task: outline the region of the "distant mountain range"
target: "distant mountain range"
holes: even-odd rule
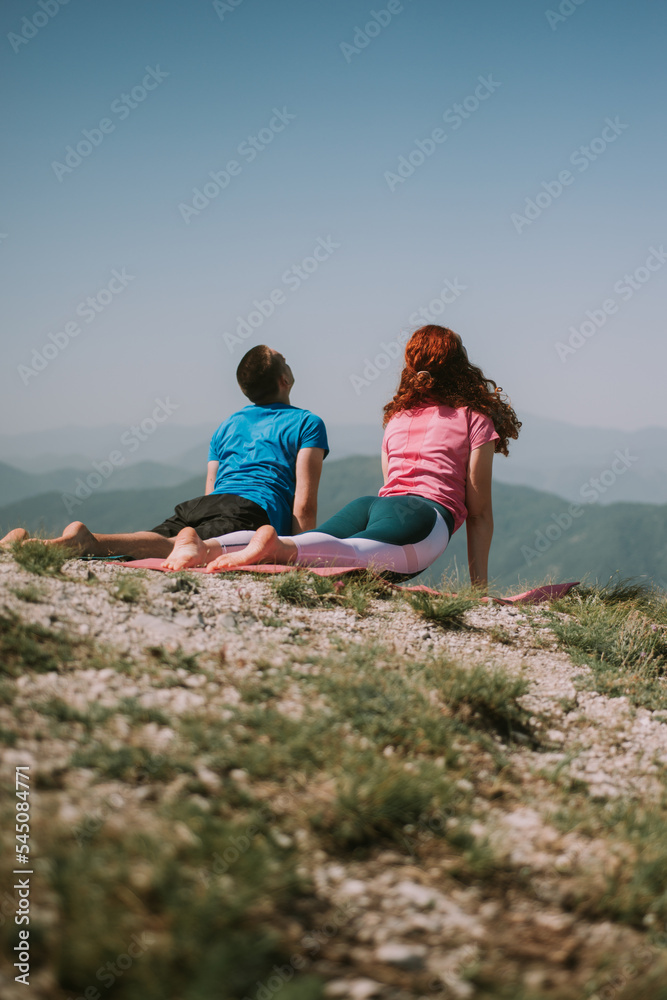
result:
[[[587,579],[605,581],[616,574],[651,582],[667,590],[667,504],[614,503],[604,506],[598,503],[583,503],[573,518],[569,503],[560,496],[528,487],[496,482],[494,486],[495,535],[492,547],[490,573],[497,588],[541,583],[548,579],[556,581]],[[3,533],[18,525],[49,535],[58,534],[71,520],[83,520],[94,531],[114,532],[147,529],[162,521],[178,502],[202,494],[202,474],[182,482],[144,489],[94,489],[89,497],[66,509],[60,484],[50,491],[0,507],[0,529]],[[380,458],[360,456],[325,462],[320,492],[319,523],[357,496],[376,494],[381,483]],[[466,537],[464,528],[455,534],[445,554],[419,579],[437,584],[445,573],[467,581]],[[118,469],[109,479],[109,485],[119,483],[121,474],[132,470]],[[151,472],[136,465],[137,475]],[[72,486],[67,477],[66,490]]]
[[[55,492],[73,495],[77,489],[82,493],[87,489],[85,480],[92,475],[91,483],[101,482],[95,489],[101,492],[165,487],[177,485],[192,477],[192,473],[183,468],[149,461],[131,465],[116,467],[106,461],[83,469],[72,467],[37,473],[28,473],[0,461],[0,506],[37,497],[43,494]],[[198,478],[202,490],[206,475],[203,471]]]
[[[510,444],[510,457],[496,456],[493,473],[497,482],[529,486],[574,501],[595,501],[602,505],[625,501],[660,504],[667,502],[667,429],[652,428],[631,432],[574,426],[525,414],[519,440]],[[102,486],[101,490],[140,489],[171,485],[205,473],[211,425],[181,426],[165,422],[136,447],[126,447],[128,428],[120,425],[97,428],[70,427],[16,435],[0,435],[0,462],[36,477],[56,473],[55,479],[21,479],[0,466],[0,505],[54,489],[63,490],[82,473],[89,474],[115,450],[121,454],[124,462]],[[379,425],[333,425],[329,427],[331,454],[325,465],[353,455],[379,456],[383,429]]]

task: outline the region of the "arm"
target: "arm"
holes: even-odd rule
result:
[[[468,512],[466,524],[468,558],[471,583],[475,586],[487,587],[488,579],[488,559],[493,530],[492,495],[491,490],[493,457],[495,450],[495,441],[491,441],[471,451],[469,459],[465,501]]]
[[[386,452],[382,450],[381,457],[382,467],[383,481],[383,485],[386,485],[388,476],[388,456]]]
[[[317,497],[324,456],[324,448],[303,448],[297,453],[296,468],[296,487],[293,507],[292,532],[296,534],[315,528],[317,515]]]
[[[205,491],[205,495],[209,495],[213,491],[219,466],[219,461],[208,461],[207,472]]]

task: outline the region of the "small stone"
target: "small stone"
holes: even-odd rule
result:
[[[356,879],[347,879],[338,887],[338,891],[341,895],[351,897],[363,895],[366,891],[367,887],[363,881]]]
[[[374,956],[375,960],[407,970],[416,971],[423,969],[427,950],[424,946],[389,942],[382,945],[375,950]]]
[[[209,793],[214,793],[220,788],[221,782],[219,776],[211,770],[203,765],[196,766],[196,773],[197,777],[205,787]]]
[[[417,883],[408,881],[401,881],[395,888],[395,892],[405,900],[410,902],[421,908],[423,908],[434,905],[438,896],[437,891],[432,890]]]
[[[201,841],[184,822],[176,822],[171,830],[178,842],[185,846],[197,847],[201,845]]]
[[[352,980],[333,980],[326,985],[324,989],[325,996],[336,998],[340,997],[352,1000],[368,1000],[373,997],[378,996],[382,989],[382,984],[369,979],[361,978]]]

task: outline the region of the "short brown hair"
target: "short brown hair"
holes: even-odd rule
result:
[[[259,404],[273,400],[279,391],[279,380],[284,372],[284,363],[280,355],[265,345],[258,345],[246,353],[237,368],[236,377],[242,393],[254,403]]]

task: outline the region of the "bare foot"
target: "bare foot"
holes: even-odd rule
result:
[[[79,555],[107,555],[106,551],[96,538],[83,523],[78,521],[72,523],[65,528],[62,535],[58,538],[46,540],[46,544],[57,545],[67,548]]]
[[[292,540],[281,540],[272,526],[264,525],[257,530],[250,543],[243,549],[232,554],[224,554],[210,562],[206,568],[206,572],[232,569],[237,566],[265,563],[273,563],[285,565],[294,562],[297,556],[297,546]]]
[[[0,540],[0,547],[6,548],[11,546],[14,542],[22,542],[29,538],[29,535],[26,529],[22,528],[17,528],[12,530],[1,539]]]
[[[192,527],[185,527],[176,536],[172,552],[162,564],[162,569],[171,570],[179,570],[206,565],[212,556],[209,549]]]

